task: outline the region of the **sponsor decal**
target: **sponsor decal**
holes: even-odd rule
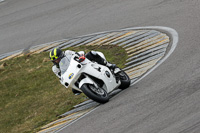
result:
[[[69,75],[69,79],[72,79],[74,75],[74,73],[72,73]]]

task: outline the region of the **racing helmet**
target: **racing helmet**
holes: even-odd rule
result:
[[[59,62],[64,56],[64,55],[63,51],[59,48],[54,48],[54,49],[50,51],[49,56],[50,60],[54,63],[59,63]]]

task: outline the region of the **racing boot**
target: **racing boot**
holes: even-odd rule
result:
[[[86,54],[86,58],[90,59],[89,60],[97,62],[99,64],[106,66],[111,70],[113,70],[117,67],[116,66],[115,64],[112,64],[108,62],[103,58],[96,52],[94,51],[90,51],[90,52]]]
[[[112,64],[108,62],[106,62],[106,65],[109,69],[114,71],[116,67],[116,64]]]

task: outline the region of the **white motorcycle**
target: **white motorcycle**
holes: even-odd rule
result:
[[[95,101],[101,103],[105,103],[109,101],[109,93],[118,88],[123,89],[127,89],[130,85],[130,79],[129,77],[124,71],[117,67],[114,71],[109,69],[108,67],[101,65],[91,61],[86,58],[83,62],[79,62],[78,60],[79,56],[75,54],[76,55],[73,55],[70,61],[70,63],[66,71],[62,74],[61,78],[61,82],[66,88],[73,89],[83,92],[86,96]],[[98,53],[101,57],[105,59],[105,57],[102,52],[98,52]],[[62,67],[63,67],[67,66],[66,65],[64,61]]]

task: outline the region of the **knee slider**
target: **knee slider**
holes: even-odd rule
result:
[[[97,55],[97,52],[95,51],[91,51],[91,54],[95,56]]]

